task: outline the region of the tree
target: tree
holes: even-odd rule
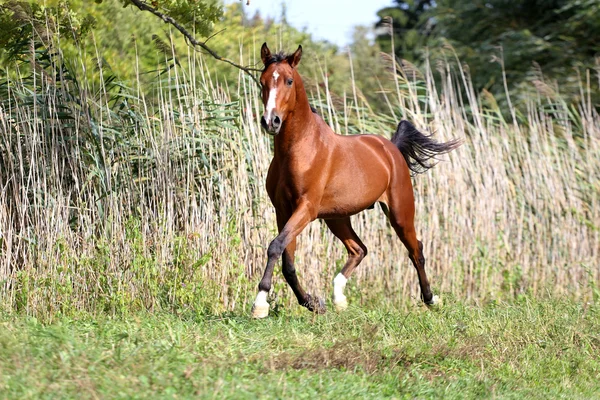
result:
[[[25,41],[31,40],[32,35],[42,39],[52,37],[52,28],[61,31],[63,37],[76,39],[86,33],[94,23],[94,19],[88,14],[79,11],[64,0],[47,0],[42,4],[32,0],[27,1],[10,0],[0,6],[0,49],[9,55],[14,54],[14,49],[23,47]],[[211,33],[215,22],[223,16],[223,9],[218,0],[118,0],[125,7],[132,6],[142,11],[148,12],[179,31],[184,37],[188,44],[204,51],[217,60],[227,63],[246,72],[258,84],[256,77],[252,73],[255,69],[240,65],[215,52],[207,43],[208,39],[203,41],[197,39],[197,37],[206,37]],[[101,4],[112,0],[95,0],[95,4]],[[49,20],[54,22],[49,30],[47,25]]]
[[[222,16],[222,7],[214,0],[153,0],[149,2],[145,0],[120,0],[125,6],[132,5],[136,7],[140,10],[149,12],[172,26],[180,32],[191,46],[201,49],[217,60],[227,63],[247,73],[259,87],[260,83],[252,71],[258,71],[257,69],[241,65],[216,53],[207,43],[208,39],[204,41],[197,40],[194,32],[198,33],[205,36],[211,31],[212,25],[218,18]],[[101,2],[104,0],[96,0],[96,2]],[[189,31],[191,26],[193,31]]]
[[[503,63],[509,83],[516,83],[523,79],[536,63],[547,76],[561,76],[577,65],[592,66],[594,57],[600,47],[600,6],[597,1],[563,0],[541,0],[537,1],[525,0],[480,0],[474,1],[442,0],[437,3],[435,11],[436,25],[436,36],[447,39],[454,45],[458,53],[470,66],[477,86],[493,88],[496,84],[494,75],[498,73],[499,69],[490,68],[490,61],[494,56]]]
[[[48,2],[57,4],[42,5],[34,1],[22,1],[10,0],[0,4],[0,56],[12,58],[20,54],[18,50],[28,43],[33,38],[47,44],[55,34],[76,40],[81,36],[86,34],[93,25],[93,19],[78,15],[69,8],[61,5],[56,2]]]
[[[380,19],[375,25],[381,32],[377,37],[377,42],[381,48],[387,51],[391,50],[392,44],[392,37],[389,33],[391,28],[393,33],[394,43],[394,50],[397,56],[412,61],[421,59],[423,50],[432,31],[433,25],[433,20],[427,16],[428,10],[435,6],[434,0],[395,0],[396,6],[383,8],[377,14]]]
[[[574,84],[569,88],[570,82],[565,82],[563,77],[572,75],[573,68],[593,68],[600,48],[600,2],[592,0],[438,0],[434,2],[418,1],[397,1],[397,6],[391,9],[384,9],[379,12],[380,16],[391,15],[400,27],[393,30],[397,56],[419,63],[424,61],[426,46],[430,57],[448,57],[443,45],[450,44],[461,61],[468,63],[473,82],[478,89],[486,89],[500,97],[504,94],[501,67],[505,70],[509,86],[513,88],[533,76],[540,80],[540,74],[551,79],[560,78],[562,88],[575,94],[579,92]],[[377,39],[385,49],[386,34],[381,34]],[[412,38],[418,34],[420,42]]]

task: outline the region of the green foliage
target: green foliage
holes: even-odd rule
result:
[[[206,36],[212,31],[214,23],[222,17],[223,12],[223,8],[218,0],[153,0],[149,1],[141,0],[138,2],[153,8],[157,11],[172,18],[180,24],[189,29],[199,36]],[[117,0],[125,7],[131,6],[136,7],[133,1],[129,0]],[[102,3],[106,0],[94,0],[98,4]]]
[[[151,101],[153,97],[148,88],[151,83],[156,83],[156,77],[170,69],[176,63],[188,67],[190,49],[182,35],[150,13],[141,11],[128,0],[105,0],[98,2],[79,0],[48,0],[41,5],[32,1],[11,1],[0,9],[0,19],[6,22],[0,29],[0,56],[4,53],[4,59],[27,58],[29,48],[33,42],[36,47],[58,50],[71,72],[92,81],[99,92],[101,86],[99,69],[107,69],[121,83],[139,81]],[[189,30],[200,41],[214,31],[218,33],[208,41],[212,49],[235,60],[238,53],[256,54],[257,42],[268,41],[276,50],[289,50],[301,43],[310,55],[304,58],[300,67],[310,91],[315,92],[325,79],[338,100],[348,88],[348,82],[352,80],[349,61],[347,54],[337,54],[337,47],[328,43],[313,41],[309,34],[271,20],[265,20],[257,14],[249,19],[240,3],[233,3],[224,11],[215,3],[208,1],[156,1],[145,3],[170,16]],[[359,32],[356,43],[352,47],[357,53],[354,57],[356,81],[360,99],[363,93],[378,109],[382,99],[376,93],[380,88],[375,75],[366,71],[382,71],[381,63],[377,62],[378,48],[372,46]],[[209,57],[204,57],[204,62],[215,78],[232,88],[239,85],[239,70]],[[261,68],[260,60],[255,58],[246,61],[250,66]],[[46,33],[46,25],[54,27],[55,32]],[[281,42],[282,49],[275,47]]]
[[[95,21],[90,15],[77,13],[66,1],[47,1],[42,3],[35,1],[27,1],[9,0],[0,4],[0,59],[5,58],[14,59],[22,55],[21,49],[25,46],[30,44],[32,40],[49,46],[54,36],[59,35],[69,40],[77,41],[86,35],[94,27]]]
[[[380,47],[389,51],[392,46],[392,35],[394,39],[394,49],[396,56],[411,61],[416,61],[422,59],[424,48],[431,33],[432,26],[431,22],[425,17],[430,9],[435,6],[434,0],[395,0],[396,6],[383,8],[376,13],[380,19],[376,26],[381,29],[382,33],[377,37],[377,41]]]
[[[600,44],[600,4],[594,0],[555,0],[534,2],[526,0],[516,1],[495,0],[489,1],[441,0],[436,2],[420,1],[398,1],[395,8],[380,10],[379,16],[391,15],[399,26],[394,32],[397,56],[422,64],[428,58],[447,60],[456,57],[469,66],[469,73],[477,90],[485,89],[500,98],[504,98],[503,70],[511,92],[517,96],[528,89],[521,87],[517,89],[524,81],[539,82],[559,80],[563,91],[568,92],[572,100],[580,101],[578,82],[568,81],[568,77],[573,69],[593,69]],[[383,33],[378,38],[378,43],[389,46],[389,35]],[[506,100],[502,100],[502,109],[507,105]],[[453,52],[446,51],[451,45]],[[529,84],[529,92],[534,86]],[[429,52],[424,51],[427,46]]]
[[[165,25],[158,17],[140,10],[129,0],[106,0],[93,2],[84,0],[47,0],[40,2],[31,0],[25,1],[12,0],[0,5],[0,60],[13,59],[22,53],[21,49],[33,42],[48,47],[54,45],[60,40],[60,49],[73,63],[74,68],[92,71],[101,65],[108,66],[123,80],[133,80],[136,76],[136,71],[133,67],[136,56],[142,59],[141,74],[155,70],[168,59],[172,59],[177,51],[184,52],[186,46],[184,38],[179,35],[172,43]],[[215,23],[223,17],[223,8],[217,0],[171,0],[144,2],[171,17],[199,38],[206,37],[212,32]]]
[[[502,0],[481,2],[468,2],[453,0],[439,1],[435,11],[436,25],[436,34],[447,39],[456,46],[459,56],[471,66],[471,74],[474,78],[478,87],[491,87],[494,74],[488,73],[490,60],[494,56],[503,62],[509,82],[517,82],[532,69],[532,63],[537,63],[543,72],[553,77],[563,75],[574,67],[579,66],[592,67],[598,50],[600,31],[600,18],[598,2],[573,0],[558,0],[539,2],[533,2],[524,0],[508,2]],[[498,51],[498,46],[502,46],[502,52]]]

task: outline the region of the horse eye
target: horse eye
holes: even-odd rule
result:
[[[292,78],[288,78],[287,81],[287,85],[290,86],[292,85],[293,81],[293,79]]]

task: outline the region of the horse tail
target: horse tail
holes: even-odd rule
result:
[[[396,131],[390,141],[400,150],[410,170],[415,174],[422,173],[433,167],[436,163],[429,162],[438,155],[448,153],[463,144],[461,140],[456,139],[443,143],[436,142],[429,136],[425,135],[417,130],[414,125],[404,120],[399,123]]]

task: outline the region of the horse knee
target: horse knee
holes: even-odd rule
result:
[[[268,248],[267,254],[269,259],[275,258],[279,258],[282,254],[285,248],[283,244],[283,240],[278,237],[277,236],[270,244]]]

